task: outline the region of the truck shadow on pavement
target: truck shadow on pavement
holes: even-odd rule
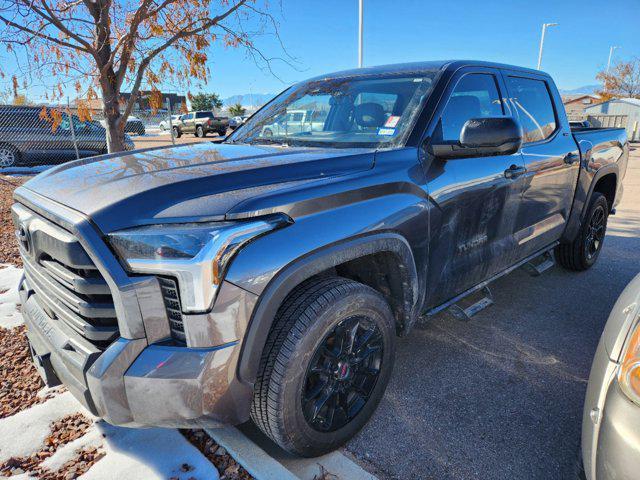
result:
[[[348,444],[347,449],[376,469],[378,476],[392,478],[482,479],[531,479],[572,478],[576,470],[584,395],[593,355],[612,306],[626,285],[640,270],[640,218],[628,214],[622,220],[613,216],[601,256],[595,266],[587,272],[568,272],[557,266],[535,279],[519,269],[492,284],[495,305],[478,314],[469,322],[461,322],[446,313],[431,318],[398,343],[395,370],[386,394],[377,412],[362,432]]]

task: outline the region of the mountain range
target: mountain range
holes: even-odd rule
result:
[[[276,93],[246,93],[244,94],[234,95],[223,99],[223,102],[226,107],[239,103],[245,107],[254,106],[260,106],[264,104],[276,96]]]
[[[572,89],[559,89],[560,93],[563,95],[592,94],[600,88],[602,87],[598,83],[593,85],[587,85]]]

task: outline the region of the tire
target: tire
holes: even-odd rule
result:
[[[182,133],[178,127],[173,127],[174,137],[176,138],[180,138],[182,135]]]
[[[573,242],[558,245],[555,250],[555,256],[560,265],[569,270],[578,271],[583,271],[589,269],[596,261],[602,249],[606,232],[607,223],[609,212],[609,206],[605,196],[598,192],[594,192],[591,198],[588,211],[581,225],[579,232]]]
[[[217,132],[219,136],[224,136],[222,137],[226,136],[226,130],[221,130],[223,131],[219,131]]]
[[[318,456],[335,449],[353,437],[365,424],[375,410],[384,393],[392,371],[395,353],[395,321],[388,304],[379,293],[365,285],[339,277],[324,277],[305,281],[290,294],[279,309],[263,350],[253,397],[251,416],[257,426],[276,443],[289,452],[306,457]],[[337,405],[341,400],[347,404],[347,409],[338,409]]]
[[[11,145],[7,144],[0,144],[0,168],[4,168],[16,166],[20,161],[20,153],[16,148]]]
[[[195,132],[196,137],[200,138],[204,138],[206,135],[206,133],[202,126],[198,125]]]
[[[267,128],[263,132],[263,136],[266,137],[272,137],[273,135],[273,134],[272,130]]]

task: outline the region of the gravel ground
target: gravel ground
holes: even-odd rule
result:
[[[15,177],[0,175],[0,264],[5,264],[9,263],[18,266],[23,266],[17,251],[15,240],[15,229],[12,221],[10,208],[13,203],[12,195],[15,188],[25,182],[28,179],[24,177]]]
[[[356,438],[349,443],[348,450],[382,478],[423,479],[555,479],[574,478],[579,443],[583,402],[592,358],[610,310],[624,287],[640,270],[640,149],[635,149],[624,183],[625,193],[617,214],[611,217],[601,257],[593,268],[583,273],[568,272],[557,266],[536,279],[519,270],[492,284],[495,304],[465,324],[445,314],[433,318],[399,342],[394,373],[385,396],[373,418]]]

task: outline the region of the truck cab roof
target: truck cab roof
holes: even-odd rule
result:
[[[440,70],[452,72],[464,67],[474,66],[478,66],[503,69],[515,71],[521,71],[525,73],[549,76],[546,72],[524,67],[514,65],[475,60],[437,60],[433,61],[426,61],[391,64],[345,70],[322,75],[309,79],[315,81],[339,77],[371,75],[395,73],[404,74],[431,72]]]

